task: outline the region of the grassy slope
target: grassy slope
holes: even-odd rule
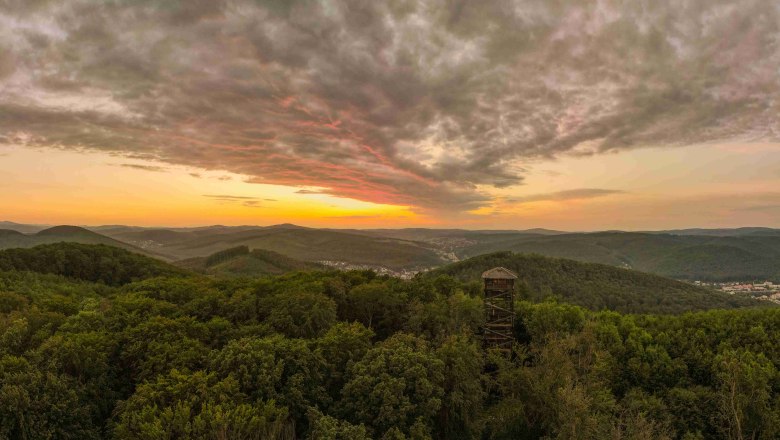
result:
[[[508,252],[500,252],[475,257],[426,273],[425,277],[434,277],[440,274],[446,274],[465,281],[479,279],[482,271],[495,266],[503,266],[517,273],[520,279],[518,284],[532,300],[541,300],[550,294],[564,301],[597,310],[608,309],[626,313],[674,313],[715,308],[730,308],[763,305],[757,301],[706,289],[654,275],[605,265]]]

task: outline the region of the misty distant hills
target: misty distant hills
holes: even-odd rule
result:
[[[429,268],[443,264],[447,261],[440,257],[432,245],[416,241],[330,230],[305,228],[293,225],[277,225],[268,227],[215,227],[190,230],[156,229],[137,231],[105,231],[114,238],[177,259],[186,259],[205,256],[237,246],[246,246],[250,249],[262,249],[278,253],[294,259],[310,262],[327,261],[336,261],[362,265],[381,266],[393,269]]]
[[[15,230],[4,229],[0,230],[0,249],[19,248],[30,248],[38,245],[65,242],[85,244],[102,244],[119,248],[142,254],[161,258],[161,255],[97,233],[80,227],[62,225],[41,230],[35,233],[27,234],[22,233]]]
[[[713,236],[768,236],[780,235],[780,229],[776,229],[763,227],[740,227],[742,228],[724,229],[703,229],[699,228],[659,231],[648,231],[645,233],[656,234],[682,235]]]
[[[10,230],[27,234],[32,234],[51,227],[46,225],[37,225],[21,224],[13,222],[5,221],[0,221],[0,230]]]
[[[499,251],[530,253],[629,268],[677,279],[712,281],[780,279],[780,229],[754,227],[731,229],[687,229],[666,231],[573,233],[543,229],[517,231],[409,228],[401,229],[316,229],[287,224],[266,227],[217,225],[191,228],[145,228],[117,225],[95,227],[90,230],[78,227],[54,227],[32,234],[22,234],[13,230],[0,230],[0,249],[12,247],[30,247],[38,244],[65,241],[109,244],[172,260],[203,258],[215,253],[239,246],[273,252],[300,262],[330,261],[400,270],[438,267],[453,261]],[[29,226],[12,223],[17,230]],[[242,263],[251,266],[258,261],[249,260]]]

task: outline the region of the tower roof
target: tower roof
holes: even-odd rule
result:
[[[496,267],[483,272],[482,277],[484,279],[518,279],[517,275],[511,271],[503,267]]]

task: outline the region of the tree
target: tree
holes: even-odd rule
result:
[[[210,369],[223,378],[232,377],[237,381],[240,390],[255,400],[269,401],[274,400],[287,407],[297,426],[306,427],[306,412],[309,407],[324,407],[328,405],[329,399],[324,386],[323,372],[327,369],[321,355],[311,350],[306,341],[298,339],[288,339],[279,335],[265,338],[244,338],[231,341],[221,350],[212,352],[209,361]]]
[[[749,351],[739,351],[727,349],[716,357],[714,366],[719,384],[720,417],[723,422],[723,431],[727,438],[736,440],[761,438],[765,439],[774,438],[780,431],[778,415],[772,412],[771,386],[777,375],[777,369],[761,354],[756,354]]]
[[[449,337],[436,351],[436,357],[442,361],[444,378],[443,386],[444,392],[441,406],[436,417],[436,435],[442,439],[461,439],[478,438],[479,430],[479,419],[485,396],[482,386],[482,374],[484,366],[483,355],[475,342],[466,335]]]
[[[384,338],[390,335],[401,327],[403,320],[403,308],[404,300],[400,293],[391,289],[384,284],[376,282],[357,286],[350,291],[347,298],[347,320],[358,320],[367,327],[375,331],[380,338]]]
[[[372,346],[371,341],[374,333],[358,322],[348,323],[341,322],[335,325],[324,335],[316,341],[316,347],[326,365],[327,371],[325,375],[326,387],[333,399],[337,399],[345,383],[346,372],[357,362],[361,360],[365,354]]]
[[[286,409],[279,407],[272,401],[252,401],[238,389],[238,383],[232,378],[219,380],[215,374],[201,371],[186,374],[173,369],[167,374],[140,386],[128,400],[120,403],[117,408],[118,422],[113,432],[115,438],[119,440],[193,440],[206,438],[240,440],[283,439],[291,438],[291,430]]]
[[[295,293],[274,295],[263,300],[264,308],[268,310],[266,322],[278,331],[289,337],[298,338],[313,338],[322,334],[336,322],[336,304],[333,300],[322,294],[318,293],[299,292]]]
[[[353,425],[345,421],[329,416],[323,414],[317,410],[312,408],[308,411],[308,415],[310,430],[308,439],[313,440],[370,440],[366,428],[362,425]]]
[[[99,438],[99,429],[92,424],[90,408],[82,402],[77,393],[78,385],[71,379],[54,373],[41,371],[33,367],[24,359],[5,355],[0,361],[0,439],[5,440],[59,439],[86,440]]]
[[[363,358],[349,370],[349,379],[342,392],[341,411],[345,418],[357,424],[361,423],[369,427],[376,437],[380,437],[391,429],[396,428],[406,435],[420,418],[427,425],[441,407],[444,394],[444,363],[438,359],[424,340],[408,334],[398,333],[367,352]]]

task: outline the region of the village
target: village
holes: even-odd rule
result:
[[[780,304],[780,284],[776,284],[771,281],[755,282],[709,282],[695,281],[694,284],[705,287],[710,287],[727,293],[734,294],[748,295],[756,299],[769,301]]]

